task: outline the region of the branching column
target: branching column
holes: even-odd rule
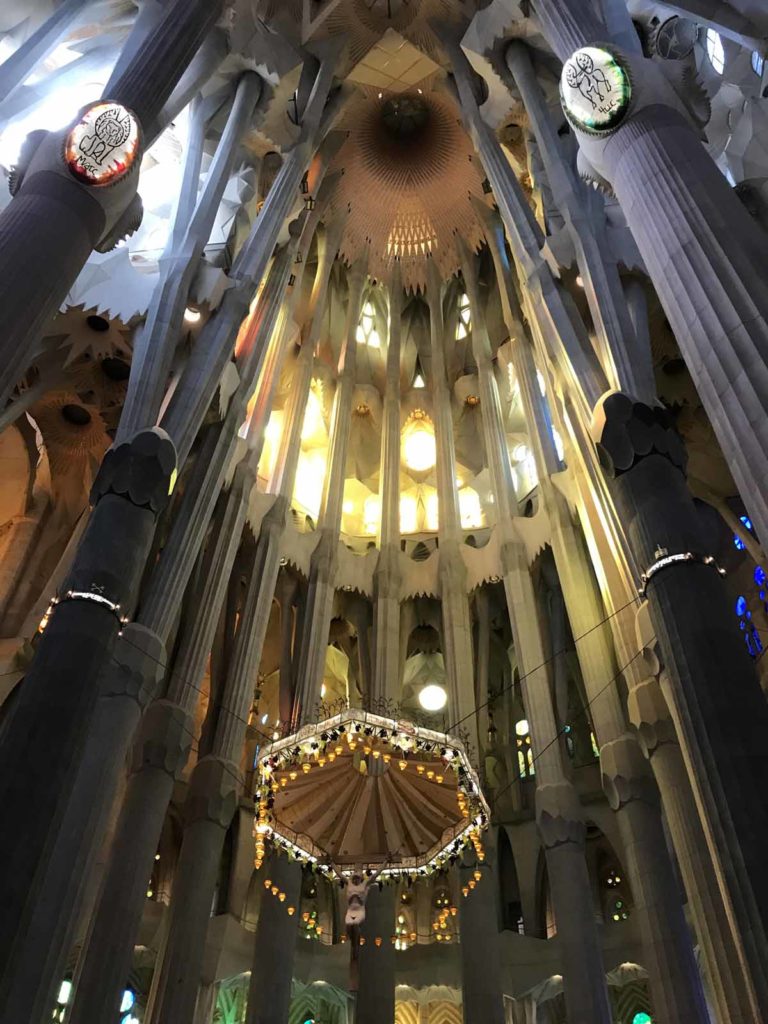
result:
[[[400,373],[402,286],[399,261],[394,263],[390,285],[389,304],[389,331],[381,444],[381,521],[379,541],[380,555],[374,579],[375,603],[373,697],[398,700],[400,692],[400,545],[399,510],[400,488]]]
[[[127,173],[106,190],[78,181],[66,166],[62,149],[69,128],[27,141],[20,162],[22,177],[13,199],[0,216],[0,278],[4,283],[4,328],[0,350],[0,405],[4,405],[29,361],[34,342],[63,301],[92,250],[104,241],[109,247],[135,227],[135,217],[140,219],[141,207],[136,195],[140,160],[140,152]],[[222,11],[222,0],[173,0],[165,7],[160,21],[119,77],[111,78],[105,100],[120,103],[134,114],[145,135],[141,145],[151,144],[146,131]],[[41,253],[46,271],[40,272]],[[109,238],[119,226],[118,238]],[[133,45],[130,36],[125,47]]]
[[[118,426],[118,440],[129,437],[136,429],[156,421],[167,383],[167,376],[182,327],[190,286],[199,266],[199,261],[210,234],[238,149],[243,130],[249,123],[262,89],[262,80],[252,72],[246,72],[238,83],[231,112],[198,199],[201,160],[204,142],[205,122],[201,102],[194,105],[192,127],[179,198],[168,245],[159,262],[159,276],[144,323],[136,332],[128,390]]]
[[[474,700],[472,630],[466,583],[467,573],[461,551],[462,547],[451,392],[448,384],[445,353],[445,329],[442,305],[442,286],[437,265],[430,259],[428,263],[428,281],[427,294],[430,315],[431,383],[437,454],[439,565],[443,652],[449,692],[448,714],[453,722],[468,730],[473,744],[479,753],[479,748]]]
[[[361,301],[366,272],[365,261],[359,260],[352,268],[349,276],[345,333],[339,363],[331,424],[328,464],[324,482],[318,529],[319,539],[312,556],[305,619],[305,628],[301,646],[298,676],[298,688],[294,717],[297,723],[305,721],[311,716],[314,703],[319,697],[324,671],[334,592],[334,581],[337,568],[339,536],[352,407],[356,385],[356,330],[359,320]]]
[[[479,375],[486,449],[498,515],[497,529],[501,531],[502,565],[508,607],[521,670],[521,682],[536,761],[536,801],[538,826],[545,848],[556,922],[562,947],[566,1000],[570,1019],[579,1022],[607,1022],[611,1020],[599,939],[591,906],[591,892],[584,852],[585,827],[577,795],[564,776],[549,683],[543,639],[524,545],[514,531],[513,488],[500,400],[491,360],[491,349],[479,296],[474,263],[465,251],[464,278],[472,308],[472,344]]]
[[[609,182],[614,190],[756,529],[761,538],[768,536],[768,295],[761,272],[768,259],[768,240],[702,146],[699,132],[681,111],[681,103],[658,66],[636,54],[624,54],[633,82],[634,105],[616,128],[593,138],[575,129],[581,150],[580,165],[584,172]],[[604,40],[607,29],[583,5],[572,0],[537,0],[536,8],[546,36],[561,60],[566,61],[578,48]]]
[[[263,520],[255,552],[246,572],[248,583],[239,626],[218,710],[214,714],[215,723],[210,753],[198,762],[191,775],[185,809],[185,829],[172,892],[169,926],[161,957],[156,966],[147,1020],[165,1024],[183,1024],[188,1021],[195,1004],[203,958],[211,902],[213,898],[225,836],[235,810],[242,785],[240,763],[253,694],[279,572],[281,546],[290,496],[282,492]],[[295,405],[285,431],[298,450],[305,401]],[[334,253],[324,252],[317,274],[327,284]],[[283,476],[284,486],[293,483],[294,472]],[[311,356],[312,349],[310,338],[305,344]]]
[[[86,948],[80,960],[72,1020],[93,1020],[111,1011],[124,983],[143,906],[143,896],[174,782],[186,763],[193,736],[193,712],[222,601],[240,539],[259,455],[254,449],[238,469],[221,506],[206,557],[204,582],[194,617],[183,638],[164,698],[154,701],[142,719],[132,760],[133,769],[119,817],[112,852]],[[174,622],[194,563],[194,556],[201,546],[231,447],[245,412],[246,395],[234,395],[224,422],[212,434],[217,446],[195,466],[203,478],[190,480],[159,564],[152,576],[140,617],[145,626],[166,642]],[[290,248],[283,261],[278,259],[273,271],[282,286],[265,289],[261,299],[272,309],[258,320],[263,331],[272,332],[285,299],[283,291],[291,261]],[[88,742],[110,745],[102,754],[105,767],[118,764],[131,736],[111,728]],[[100,778],[101,790],[108,790],[113,782]],[[262,379],[262,387],[271,390],[272,380]],[[104,948],[112,949],[108,964],[104,960]],[[125,857],[124,844],[130,844],[132,857]],[[174,557],[175,549],[186,553],[186,557]],[[276,343],[282,342],[282,331],[277,331]]]
[[[684,477],[685,450],[662,410],[652,410],[621,394],[612,394],[597,409],[595,428],[603,463],[612,477],[617,502],[637,559],[651,575],[646,588],[650,614],[665,666],[661,685],[680,741],[735,939],[746,964],[762,1015],[768,1006],[765,966],[768,961],[768,880],[760,869],[768,849],[768,816],[764,796],[768,782],[768,753],[762,738],[768,728],[768,709],[752,664],[732,620],[732,609],[715,566],[706,561],[710,554]],[[665,556],[682,556],[679,560],[657,566]]]
[[[564,218],[573,244],[599,346],[599,357],[611,386],[625,389],[646,401],[654,401],[655,393],[650,346],[641,350],[628,309],[616,263],[608,261],[609,246],[605,231],[605,217],[602,204],[585,185],[578,180],[574,171],[567,163],[533,67],[529,51],[523,43],[513,42],[506,51],[506,61],[518,88],[534,131],[554,200]]]

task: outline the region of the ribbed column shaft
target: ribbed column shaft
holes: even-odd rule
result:
[[[574,391],[590,411],[607,386],[604,374],[591,348],[586,332],[567,305],[565,296],[558,286],[542,253],[543,239],[520,185],[492,129],[483,120],[474,91],[475,74],[458,44],[447,44],[453,72],[466,125],[491,183],[516,264],[521,286],[528,297],[535,319],[540,325],[551,358],[567,374]]]
[[[396,950],[391,940],[395,927],[395,920],[397,887],[391,884],[380,889],[374,885],[367,895],[365,919],[361,931],[366,943],[359,949],[358,988],[355,1010],[355,1024],[394,1024],[395,1008],[395,970]]]
[[[506,61],[519,91],[534,131],[554,201],[564,217],[572,241],[597,337],[598,353],[608,381],[612,387],[621,387],[644,401],[652,401],[655,397],[650,346],[640,351],[623,292],[616,262],[608,262],[603,210],[567,163],[534,69],[528,48],[521,42],[513,41],[507,48]]]
[[[197,201],[199,179],[205,124],[199,103],[194,114],[180,194],[169,244],[159,262],[160,278],[154,291],[146,319],[135,338],[128,389],[118,428],[118,439],[128,436],[141,427],[154,424],[159,412],[174,351],[183,326],[185,308],[191,285],[229,178],[242,134],[251,117],[262,88],[261,77],[247,71],[238,82],[234,100],[226,125]]]
[[[293,966],[297,940],[302,876],[300,865],[273,851],[266,860],[263,875],[287,895],[282,903],[265,890],[262,898],[253,950],[253,957],[247,1007],[246,1024],[286,1024],[290,1007]],[[286,908],[290,906],[297,908],[295,915],[288,915]]]
[[[350,271],[344,342],[341,349],[330,429],[328,461],[323,487],[318,529],[320,536],[311,560],[309,584],[304,621],[304,632],[300,650],[296,704],[293,717],[299,723],[311,716],[314,703],[319,697],[324,671],[332,607],[342,506],[352,407],[356,385],[356,333],[366,272],[365,261],[359,260]]]
[[[471,619],[466,584],[466,569],[461,552],[462,537],[460,524],[454,430],[451,397],[446,371],[442,287],[439,271],[433,260],[429,260],[427,294],[430,316],[431,385],[436,444],[436,468],[438,503],[439,573],[442,625],[442,645],[449,697],[447,712],[452,723],[459,724],[468,731],[474,748],[478,749],[477,720],[474,711],[474,674]]]
[[[498,932],[498,909],[497,902],[498,882],[494,866],[487,860],[481,867],[481,879],[459,904],[460,944],[464,1024],[504,1024],[505,1020],[500,944]],[[465,888],[476,870],[474,866],[461,866],[459,873],[461,886]]]
[[[373,697],[397,700],[400,692],[400,573],[399,569],[400,545],[399,505],[400,497],[400,372],[402,297],[402,282],[399,262],[394,263],[389,291],[389,330],[383,415],[382,419],[380,472],[381,488],[380,555],[374,579],[375,601]]]

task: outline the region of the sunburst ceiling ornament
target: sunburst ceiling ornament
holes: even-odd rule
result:
[[[347,217],[341,252],[351,262],[368,249],[369,271],[374,278],[385,279],[394,260],[400,261],[404,287],[418,290],[426,284],[426,260],[433,257],[444,277],[454,273],[461,263],[454,240],[458,234],[474,249],[482,242],[483,230],[472,201],[486,201],[479,163],[452,99],[446,95],[415,90],[390,96],[368,90],[350,104],[344,126],[350,134],[335,159],[335,169],[344,171],[332,201]]]
[[[489,822],[489,809],[463,744],[455,737],[364,711],[346,708],[341,713],[267,746],[258,759],[257,813],[255,831],[257,864],[263,859],[266,838],[330,875],[333,863],[340,869],[381,865],[391,853],[395,857],[382,874],[386,877],[429,873],[446,865],[471,843],[482,860],[481,832]]]

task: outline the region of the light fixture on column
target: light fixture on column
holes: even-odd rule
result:
[[[421,707],[425,710],[431,712],[436,712],[442,710],[445,706],[447,702],[447,694],[444,687],[436,683],[429,683],[420,690],[418,697]]]
[[[185,308],[184,317],[185,322],[192,324],[198,323],[200,320],[202,315],[200,311],[194,307],[189,306]]]

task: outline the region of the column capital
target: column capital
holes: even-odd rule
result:
[[[194,736],[192,716],[177,704],[166,700],[157,700],[149,707],[139,726],[130,757],[130,770],[134,773],[146,768],[157,768],[178,779],[186,765]]]
[[[600,750],[600,765],[603,788],[612,810],[616,811],[628,803],[637,800],[656,806],[659,801],[658,791],[649,766],[635,737],[627,733],[617,739],[603,745]]]
[[[570,843],[583,846],[586,834],[586,827],[581,806],[575,790],[570,782],[563,781],[555,783],[538,786],[535,798],[537,824],[544,848],[548,849]]]
[[[183,814],[188,825],[196,821],[208,820],[226,829],[229,825],[237,809],[242,783],[241,773],[235,763],[216,756],[206,756],[197,763],[192,773]]]
[[[107,494],[115,494],[125,498],[140,507],[147,507],[157,516],[166,507],[171,493],[177,465],[175,448],[168,434],[158,426],[136,433],[130,440],[109,449],[104,458],[91,490],[91,500],[94,505]]]
[[[687,460],[687,455],[683,442],[674,427],[668,413],[661,407],[651,407],[635,400],[624,392],[612,391],[601,396],[593,412],[591,430],[602,466],[608,474],[615,478],[628,471],[643,459],[651,455],[661,455],[684,474]]]
[[[111,662],[105,674],[105,684],[101,692],[102,697],[128,697],[134,699],[142,710],[158,691],[166,670],[166,653],[164,644],[155,632],[135,621],[124,625],[116,641]]]

